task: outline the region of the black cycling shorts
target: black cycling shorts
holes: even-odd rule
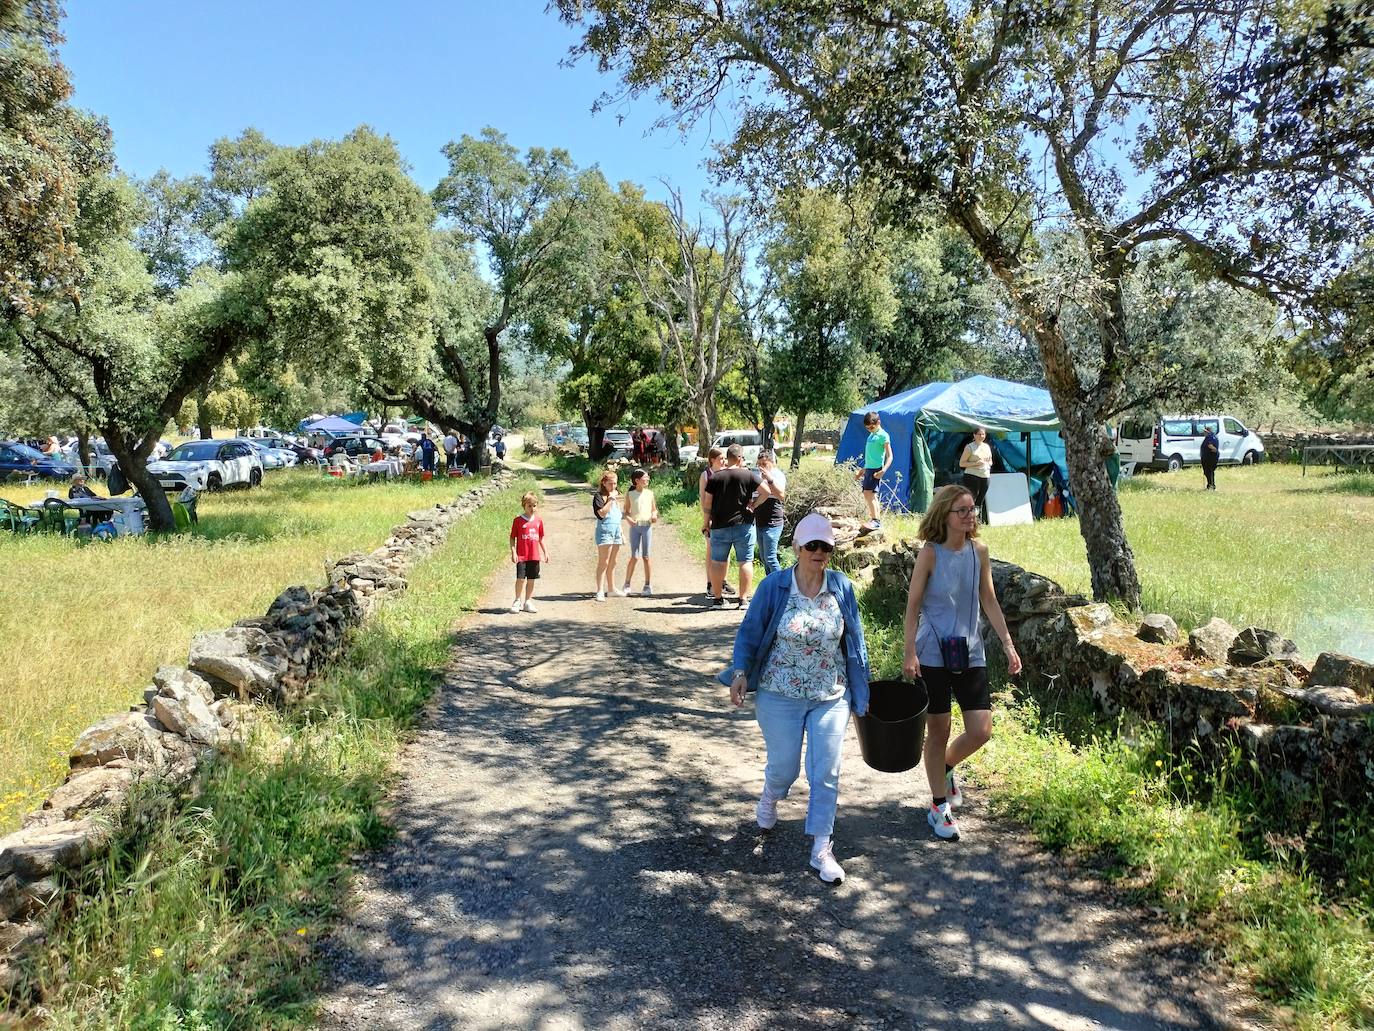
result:
[[[990,686],[986,667],[971,667],[961,673],[953,673],[944,667],[921,665],[921,675],[927,689],[929,701],[928,715],[945,715],[951,713],[951,699],[957,700],[962,711],[991,710]]]
[[[529,580],[539,579],[540,575],[540,561],[536,560],[525,560],[516,563],[516,580],[530,579]]]

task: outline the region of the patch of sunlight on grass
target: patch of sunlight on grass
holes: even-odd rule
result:
[[[191,634],[262,614],[275,596],[289,584],[320,584],[326,563],[348,552],[376,547],[406,512],[450,499],[463,488],[452,482],[370,484],[346,483],[303,470],[270,473],[260,489],[201,496],[199,526],[189,535],[135,538],[83,545],[57,536],[0,534],[0,700],[5,716],[0,721],[0,833],[7,831],[66,773],[66,752],[76,735],[93,720],[137,702],[158,664],[185,662]]]

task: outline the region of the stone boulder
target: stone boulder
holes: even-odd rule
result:
[[[287,670],[287,663],[276,651],[271,636],[261,629],[248,627],[232,627],[222,630],[197,633],[192,640],[188,664],[192,670],[228,684],[242,696],[258,698],[276,698],[280,679]]]
[[[22,829],[0,839],[0,881],[12,876],[22,882],[33,882],[47,877],[62,869],[71,868],[85,861],[108,839],[108,828],[90,818]]]
[[[218,718],[202,697],[178,687],[176,694],[159,694],[153,701],[153,709],[158,721],[172,732],[199,744],[212,745],[219,739],[221,725]]]
[[[1239,635],[1237,629],[1226,621],[1218,617],[1214,617],[1206,624],[1191,631],[1188,640],[1189,651],[1194,657],[1221,664],[1226,663],[1231,646]]]
[[[1325,652],[1319,655],[1312,668],[1309,682],[1311,686],[1347,687],[1366,699],[1374,697],[1374,665],[1344,654]]]
[[[91,726],[78,737],[71,750],[70,764],[73,769],[106,765],[117,760],[130,760],[138,764],[161,765],[164,755],[161,737],[163,728],[155,719],[140,710],[109,717]]]
[[[1297,656],[1297,648],[1293,641],[1284,638],[1276,632],[1258,627],[1247,627],[1239,633],[1227,651],[1227,659],[1231,664],[1239,666],[1253,666],[1265,660],[1273,658],[1293,657]]]
[[[1170,644],[1179,640],[1180,632],[1176,623],[1169,615],[1155,613],[1144,616],[1138,629],[1136,635],[1140,640],[1151,643]]]
[[[1374,702],[1365,701],[1355,690],[1347,687],[1327,686],[1317,685],[1293,692],[1290,696],[1307,705],[1320,714],[1335,717],[1355,718],[1374,714]]]
[[[210,683],[199,675],[183,667],[169,666],[161,666],[155,673],[153,679],[158,694],[167,697],[193,696],[200,698],[207,706],[214,701],[213,689]]]
[[[135,779],[133,769],[106,766],[78,770],[43,803],[42,809],[26,818],[26,827],[32,823],[51,823],[78,819],[98,810],[108,808],[123,801]]]

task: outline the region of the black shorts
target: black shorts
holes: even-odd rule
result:
[[[990,688],[986,667],[971,667],[961,673],[952,673],[944,667],[927,666],[922,664],[921,675],[927,689],[929,701],[928,715],[948,715],[951,711],[951,695],[957,701],[962,711],[991,710]]]
[[[863,475],[862,486],[862,490],[866,492],[878,490],[881,469],[865,469]]]
[[[533,580],[540,578],[540,561],[536,560],[527,560],[516,562],[516,580],[522,580],[526,579]]]

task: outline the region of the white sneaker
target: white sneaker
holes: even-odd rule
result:
[[[814,849],[810,861],[811,867],[817,870],[821,880],[830,884],[842,883],[845,877],[843,869],[834,857],[831,844],[828,842],[818,849]]]
[[[521,600],[517,599],[511,604],[509,611],[513,613],[518,613],[522,611],[523,604]]]
[[[937,808],[933,806],[928,810],[928,823],[939,838],[947,840],[959,840],[959,829],[947,801]]]
[[[597,591],[594,596],[594,600],[598,602],[606,602],[606,595],[604,591]]]
[[[623,590],[612,590],[611,594],[615,597],[624,597],[627,595],[627,591]]]
[[[523,605],[523,611],[530,613],[536,613],[538,610],[533,600],[526,600]]]
[[[765,831],[771,830],[776,824],[778,819],[777,808],[779,799],[772,797],[766,786],[756,806],[756,818],[759,828]]]
[[[642,591],[643,596],[647,597],[652,595],[652,590],[650,585],[646,583]]]
[[[627,581],[622,587],[619,593],[622,597],[628,595],[631,591],[632,585]]]
[[[962,806],[964,799],[963,794],[953,771],[949,771],[946,776],[946,797],[950,807],[956,809]]]

